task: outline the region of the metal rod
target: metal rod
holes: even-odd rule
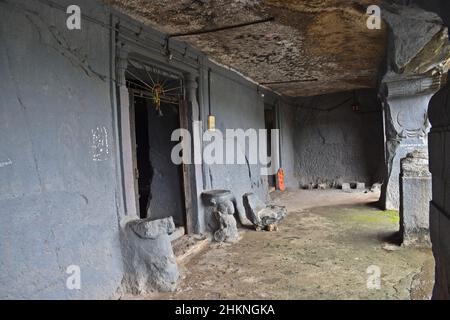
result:
[[[274,17],[269,17],[267,18],[253,21],[239,24],[226,26],[215,28],[203,30],[194,31],[183,33],[176,33],[168,35],[168,38],[181,37],[186,36],[197,35],[216,32],[226,30],[248,26],[256,24],[264,23],[274,21]]]
[[[292,83],[309,82],[314,82],[319,80],[315,78],[310,78],[312,79],[303,79],[297,80],[283,81],[279,81],[271,82],[259,83],[262,85],[267,85],[284,84]]]

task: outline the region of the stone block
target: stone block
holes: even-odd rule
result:
[[[370,189],[371,192],[380,192],[381,190],[382,185],[379,183],[375,183],[375,185],[374,183]]]
[[[360,191],[366,190],[366,186],[365,183],[357,182],[356,185],[356,189]]]
[[[169,234],[175,230],[175,228],[172,218],[163,219],[153,221],[147,220],[134,220],[126,222],[121,233],[123,247],[125,272],[123,284],[125,291],[134,294],[145,294],[157,291],[166,292],[170,292],[175,290],[180,276],[175,256],[173,251]]]
[[[158,238],[161,234],[172,234],[176,229],[173,219],[172,217],[164,219],[156,220],[151,221],[150,219],[139,220],[133,221],[129,223],[129,227],[140,237],[144,239],[154,239]]]
[[[352,191],[350,183],[342,183],[342,187],[341,185],[342,191],[347,192],[352,192]]]
[[[431,200],[431,175],[428,170],[428,154],[424,151],[414,151],[401,161],[400,190],[400,197],[401,201],[400,206],[400,230],[403,237],[403,245],[408,246],[430,246],[429,229],[429,204]]]
[[[253,223],[256,228],[261,229],[265,229],[271,225],[275,225],[281,221],[287,214],[287,210],[284,206],[271,205],[267,205],[258,198],[255,194],[251,193],[244,194],[244,204],[249,220]],[[273,228],[273,226],[269,228]]]
[[[327,184],[323,183],[319,184],[318,185],[318,189],[320,190],[324,190],[328,189],[328,188]]]
[[[246,209],[247,214],[251,214],[247,216],[252,221],[254,220],[258,212],[266,208],[266,204],[256,195],[253,193],[248,193],[243,196],[244,202],[244,206]]]

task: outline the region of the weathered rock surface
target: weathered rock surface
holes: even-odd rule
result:
[[[400,160],[414,150],[427,150],[427,135],[430,129],[430,125],[427,114],[429,101],[435,92],[445,83],[442,74],[448,71],[450,56],[450,44],[447,35],[447,29],[438,15],[416,7],[412,7],[396,5],[384,5],[382,15],[389,27],[389,45],[387,57],[387,71],[383,78],[380,92],[380,96],[383,102],[385,121],[386,153],[386,166],[384,182],[382,188],[381,205],[387,209],[399,210],[400,205],[399,178],[400,170]]]
[[[255,194],[251,193],[244,194],[244,206],[246,210],[248,217],[252,222],[256,228],[263,229],[271,228],[282,220],[287,214],[287,210],[285,207],[276,205],[267,205],[258,198]]]
[[[414,7],[384,4],[382,8],[382,17],[390,27],[391,35],[391,46],[389,46],[391,67],[394,72],[401,74],[424,74],[438,66],[442,67],[446,65],[447,70],[450,56],[450,45],[448,39],[448,32],[441,19],[437,14]]]
[[[403,158],[401,162],[402,174],[403,177],[431,177],[431,172],[430,174],[429,169],[428,150],[415,150],[412,152],[407,154],[406,158]]]
[[[172,218],[163,219],[152,221],[148,219],[144,220],[140,220],[134,221],[129,223],[129,227],[139,236],[144,239],[154,239],[158,238],[161,234],[172,234],[176,228],[174,222]]]
[[[144,294],[157,291],[170,292],[175,290],[180,275],[175,257],[173,251],[169,235],[174,232],[175,228],[172,217],[164,219],[152,221],[148,220],[135,220],[127,222],[122,230],[122,235],[125,270],[125,275],[123,284],[125,290],[134,294]]]
[[[210,33],[175,38],[189,43],[206,53],[215,61],[233,68],[257,82],[262,83],[280,93],[290,96],[310,96],[332,92],[347,91],[359,88],[375,88],[377,84],[378,68],[384,57],[387,31],[383,23],[381,30],[371,30],[367,28],[367,8],[371,5],[380,4],[381,0],[316,0],[312,1],[280,0],[251,1],[233,0],[199,1],[174,0],[168,1],[143,0],[107,0],[120,10],[163,32],[172,33],[197,31],[239,24],[274,17],[274,21]]]
[[[366,188],[366,184],[361,182],[357,182],[356,185],[356,189],[360,191],[365,190]]]
[[[212,232],[214,237],[214,240],[218,242],[234,242],[239,239],[239,235],[237,227],[237,223],[234,215],[236,211],[234,203],[235,198],[232,192],[228,190],[209,190],[211,191],[206,191],[202,194],[202,198],[208,207],[206,211],[206,218],[208,230]]]
[[[214,239],[218,242],[234,242],[239,239],[239,235],[237,227],[236,219],[234,217],[235,210],[233,202],[227,200],[217,205],[217,209],[215,211],[216,218],[219,224],[219,228],[214,234]]]
[[[417,150],[408,154],[405,158],[401,160],[400,189],[400,233],[402,234],[404,246],[423,246],[428,247],[431,245],[429,231],[429,205],[431,198],[431,174],[428,168],[428,152],[425,150]]]

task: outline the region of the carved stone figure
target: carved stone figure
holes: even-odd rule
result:
[[[234,216],[235,212],[235,207],[233,201],[234,197],[230,190],[212,190],[203,193],[203,198],[210,207],[209,212],[208,225],[214,236],[214,240],[218,242],[236,242],[239,238],[236,220]]]
[[[219,228],[214,234],[214,239],[218,242],[233,242],[237,241],[239,237],[238,232],[237,225],[236,221],[234,217],[235,210],[233,202],[229,200],[218,204],[215,212],[216,218],[219,223]]]

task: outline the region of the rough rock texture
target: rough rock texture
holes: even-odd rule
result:
[[[377,97],[377,91],[367,89],[306,98],[297,99],[296,126],[294,134],[295,154],[295,175],[300,186],[315,185],[324,183],[331,187],[336,187],[346,183],[364,182],[368,185],[382,181],[383,165],[384,160],[382,107]],[[357,103],[360,111],[355,112],[352,108]]]
[[[431,199],[431,175],[428,168],[428,153],[425,149],[420,151],[416,150],[406,156],[401,162],[400,189],[400,232],[403,238],[403,245],[408,246],[424,246],[428,247],[431,246],[429,232],[429,203]]]
[[[261,229],[265,229],[277,224],[287,215],[287,210],[285,207],[276,205],[267,205],[263,202],[255,195],[250,193],[244,195],[244,204],[248,216],[256,228]]]
[[[448,32],[441,19],[438,15],[419,8],[395,5],[384,5],[382,15],[389,27],[389,43],[387,59],[387,71],[383,78],[380,93],[383,102],[385,121],[386,167],[381,199],[381,204],[384,208],[398,210],[400,205],[399,186],[400,160],[414,150],[427,149],[427,134],[430,128],[427,115],[428,104],[433,94],[442,86],[443,80],[441,74],[447,72],[450,60],[449,39],[444,35]]]
[[[307,96],[376,86],[379,67],[384,57],[386,38],[386,29],[383,25],[381,30],[369,30],[366,25],[367,19],[366,10],[369,5],[380,4],[380,0],[325,0],[303,1],[256,0],[252,1],[234,0],[221,0],[207,1],[185,0],[160,1],[152,0],[107,0],[121,10],[159,30],[170,34],[203,30],[254,21],[273,16],[275,21],[217,32],[176,38],[194,45],[209,55],[212,59],[235,69],[259,83],[266,83],[268,87],[280,93],[290,96]]]
[[[172,218],[166,218],[164,219],[152,221],[148,220],[136,220],[126,223],[122,230],[122,234],[125,269],[125,275],[123,283],[124,291],[136,294],[143,294],[156,291],[175,291],[179,277],[179,273],[177,263],[173,251],[169,235],[175,231],[175,226]]]
[[[111,106],[111,87],[105,76],[110,74],[110,32],[98,24],[83,19],[83,32],[74,32],[66,29],[67,12],[51,8],[38,1],[20,0],[0,1],[0,139],[0,299],[52,299],[113,299],[124,275],[119,235],[118,217],[121,213],[119,198],[121,181],[117,175],[120,165],[116,160],[115,121]],[[77,0],[77,4],[95,20],[107,24],[110,15],[93,0]],[[69,276],[66,272],[70,266],[80,267],[81,290],[68,290],[66,283]]]
[[[450,56],[449,55],[450,46],[448,40],[447,28],[443,24],[442,20],[437,14],[425,11],[416,7],[412,7],[393,5],[383,5],[382,16],[389,26],[392,33],[392,41],[394,45],[389,48],[393,51],[390,57],[392,71],[397,73],[416,74],[422,74],[427,72],[438,66],[448,65]]]
[[[234,217],[235,210],[233,202],[229,200],[218,204],[215,213],[219,225],[219,229],[214,233],[214,239],[218,242],[234,242],[238,240],[239,236],[236,221]]]
[[[129,223],[129,227],[140,237],[144,239],[154,239],[158,238],[162,234],[166,234],[164,233],[170,234],[174,232],[176,228],[172,218],[166,218],[160,220],[152,221],[148,219],[144,220],[140,220],[134,221]]]
[[[343,189],[341,190],[345,192],[349,192],[353,191],[351,189],[350,183],[342,183],[341,189]]]
[[[236,201],[234,195],[228,190],[211,190],[203,193],[202,197],[205,203],[210,208],[206,210],[206,215],[208,231],[213,232],[214,238],[217,242],[235,242],[239,237],[236,220],[234,216],[236,211],[234,202]]]
[[[427,133],[430,127],[427,116],[428,102],[433,94],[421,94],[413,96],[404,96],[400,98],[387,98],[384,107],[386,138],[386,170],[382,188],[381,204],[385,209],[398,210],[400,203],[399,183],[400,165],[400,160],[413,150],[427,149]]]

